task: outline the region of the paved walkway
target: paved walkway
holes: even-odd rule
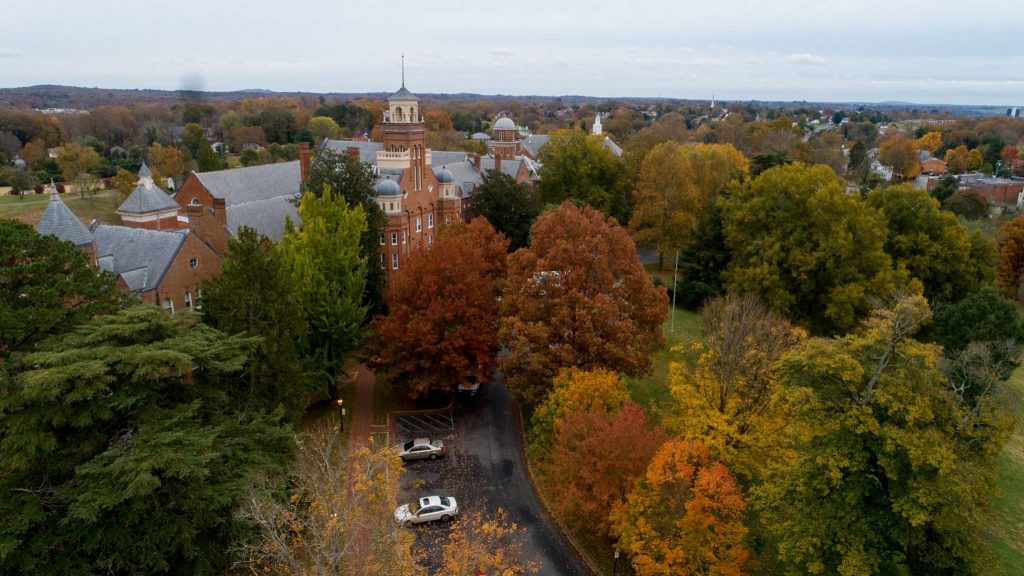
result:
[[[352,371],[352,376],[356,389],[355,398],[353,404],[349,409],[352,413],[349,436],[349,448],[353,451],[358,448],[368,446],[373,433],[387,433],[387,425],[374,425],[373,420],[374,386],[375,376],[365,365],[361,364]]]

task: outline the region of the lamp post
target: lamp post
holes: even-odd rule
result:
[[[340,418],[339,420],[340,424],[340,432],[344,432],[344,422],[345,410],[343,405],[345,401],[340,398],[336,400],[336,402],[339,408],[339,412]]]
[[[613,566],[613,571],[612,576],[615,576],[617,569],[617,563],[620,556],[620,554],[619,550],[615,550],[614,552],[613,559],[614,559]]]

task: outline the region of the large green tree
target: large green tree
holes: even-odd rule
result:
[[[873,190],[868,196],[867,203],[880,211],[885,218],[888,232],[885,248],[896,266],[901,266],[922,283],[925,296],[932,302],[948,302],[957,300],[976,290],[980,283],[992,280],[983,276],[989,267],[973,262],[970,232],[950,213],[942,211],[937,200],[931,198],[926,191],[912,188],[909,184]]]
[[[199,322],[197,314],[170,314],[156,306],[141,304],[109,316],[100,316],[65,336],[51,339],[16,363],[17,377],[0,392],[0,514],[0,573],[49,574],[190,574],[219,572],[230,565],[232,544],[242,531],[231,514],[241,502],[255,473],[279,473],[292,447],[291,432],[277,417],[259,413],[240,414],[233,397],[250,342],[240,336],[228,336]]]
[[[513,251],[529,245],[529,231],[541,211],[543,206],[534,187],[522,183],[518,183],[510,176],[498,171],[491,171],[484,174],[483,182],[472,197],[472,210],[474,216],[482,216],[498,231],[510,239],[509,250]]]
[[[373,186],[375,179],[372,168],[351,155],[336,153],[324,147],[312,163],[302,190],[320,197],[328,186],[335,197],[342,197],[349,207],[362,206],[366,219],[366,228],[360,238],[361,254],[368,263],[363,301],[369,308],[369,316],[386,312],[383,293],[386,272],[375,264],[379,260],[380,238],[387,224],[387,217],[376,201],[376,193]]]
[[[845,193],[845,183],[826,166],[809,167],[797,163],[767,170],[748,185],[735,188],[722,202],[723,220],[727,246],[733,255],[726,277],[729,288],[758,294],[767,305],[800,323],[806,323],[815,333],[834,333],[851,329],[869,310],[871,297],[885,297],[905,281],[894,273],[890,256],[884,251],[887,234],[884,216],[857,197]]]
[[[602,139],[577,130],[561,130],[551,134],[549,142],[540,150],[539,159],[541,163],[539,190],[543,201],[550,204],[559,204],[568,200],[584,205],[588,205],[608,216],[613,216],[621,222],[627,222],[631,207],[623,163],[603,143]]]
[[[361,203],[351,208],[344,198],[335,195],[326,187],[320,197],[307,193],[303,194],[298,211],[302,228],[297,228],[288,219],[285,232],[279,246],[287,279],[294,286],[299,313],[309,327],[301,348],[303,354],[327,375],[334,378],[342,371],[344,362],[361,342],[364,333],[367,308],[362,302],[366,278],[366,258],[361,253],[360,239],[366,230],[366,217]]]
[[[249,227],[242,227],[235,238],[231,239],[219,275],[203,285],[203,318],[210,325],[229,334],[242,333],[259,337],[245,370],[248,389],[239,403],[251,409],[272,408],[282,404],[293,418],[300,416],[309,392],[304,382],[298,344],[306,332],[306,319],[295,313],[297,302],[294,288],[285,273],[280,252]]]
[[[1013,427],[1004,407],[989,394],[964,395],[940,369],[941,348],[913,340],[914,333],[930,317],[927,302],[920,296],[904,296],[891,305],[875,310],[860,332],[835,339],[813,338],[792,349],[780,362],[780,379],[799,434],[796,463],[778,467],[759,491],[758,498],[765,524],[777,538],[779,558],[790,574],[975,574],[986,562],[983,525],[995,479],[994,459]]]
[[[0,220],[0,366],[12,353],[33,350],[38,343],[48,337],[65,332],[96,315],[111,312],[118,306],[121,295],[115,288],[115,277],[91,265],[87,254],[68,242],[63,242],[52,236],[40,235],[29,225],[14,220]]]

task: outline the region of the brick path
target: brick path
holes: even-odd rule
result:
[[[360,447],[367,446],[372,430],[374,383],[374,375],[365,365],[361,364],[354,369],[353,379],[356,387],[355,404],[351,407],[352,413],[349,446],[352,451]]]

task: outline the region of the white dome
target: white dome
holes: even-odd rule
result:
[[[516,130],[516,125],[509,117],[503,117],[498,119],[493,126],[494,129],[503,130]]]

